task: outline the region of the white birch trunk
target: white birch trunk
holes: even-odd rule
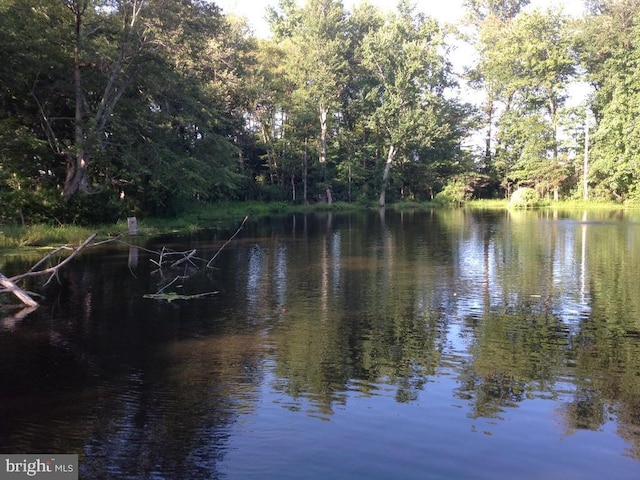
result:
[[[386,190],[389,182],[390,172],[391,166],[394,158],[397,152],[394,144],[390,145],[384,170],[383,174],[382,183],[379,199],[379,206],[383,208],[386,204]]]

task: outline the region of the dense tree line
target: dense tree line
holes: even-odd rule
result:
[[[398,199],[462,201],[471,196],[504,197],[520,186],[530,186],[549,198],[583,197],[585,180],[589,197],[627,202],[640,201],[640,168],[635,147],[640,131],[636,123],[640,87],[638,81],[639,0],[594,0],[583,18],[573,18],[558,10],[531,10],[528,0],[467,0],[467,19],[459,26],[444,25],[402,0],[394,12],[383,12],[365,2],[348,12],[340,0],[283,0],[267,13],[273,35],[268,39],[255,39],[243,20],[224,14],[213,2],[202,0],[0,0],[0,221],[106,221],[128,214],[177,214],[194,203],[228,200],[346,201],[383,204]],[[451,61],[462,36],[475,46],[478,56],[463,78],[454,72]],[[578,80],[590,83],[593,92],[584,105],[569,107],[568,101]],[[476,89],[477,106],[462,102],[459,89]],[[590,156],[585,156],[585,125],[590,129]],[[480,134],[485,138],[482,148],[469,147]]]

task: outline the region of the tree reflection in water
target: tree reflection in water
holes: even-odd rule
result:
[[[448,396],[448,403],[459,405],[472,431],[478,420],[489,419],[487,433],[500,431],[506,418],[531,402],[553,402],[556,420],[565,436],[580,431],[602,432],[610,424],[629,446],[625,454],[640,460],[640,295],[640,253],[637,229],[616,220],[550,212],[480,212],[454,211],[304,216],[253,221],[221,254],[214,271],[188,279],[184,292],[221,291],[217,297],[169,303],[143,299],[143,294],[157,290],[157,280],[143,251],[132,265],[128,252],[112,248],[82,257],[61,274],[61,283],[40,291],[48,298],[42,307],[24,318],[5,322],[0,337],[0,448],[7,451],[79,451],[84,475],[91,477],[106,469],[115,477],[152,478],[188,471],[188,478],[216,478],[238,423],[259,414],[267,391],[284,409],[327,421],[361,401],[390,396],[400,405],[416,405],[435,396]],[[189,247],[216,252],[226,235],[205,232],[181,241]]]

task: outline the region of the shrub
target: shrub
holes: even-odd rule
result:
[[[509,202],[509,207],[522,208],[527,208],[539,206],[541,201],[540,197],[536,190],[532,188],[526,187],[522,187],[513,192]]]
[[[444,186],[441,192],[436,195],[434,200],[438,203],[444,205],[462,206],[472,198],[472,191],[467,182],[460,178],[454,178]]]

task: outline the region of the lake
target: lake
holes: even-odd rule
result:
[[[0,320],[0,452],[79,454],[81,479],[423,479],[427,478],[522,479],[563,479],[640,478],[640,212],[474,211],[460,209],[425,212],[383,212],[297,215],[251,220],[229,244],[220,249],[233,233],[211,230],[188,236],[159,238],[142,247],[113,243],[85,251],[47,285],[33,281],[27,287],[43,296],[39,309],[23,318],[15,311],[4,311]],[[0,270],[9,276],[28,269],[34,258],[0,257]],[[203,265],[217,253],[211,269]]]

